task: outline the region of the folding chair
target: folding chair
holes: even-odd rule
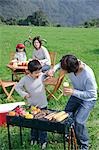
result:
[[[7,99],[9,99],[13,96],[11,96],[15,88],[15,86],[17,82],[9,81],[4,81],[0,79],[0,85],[3,89],[6,95],[7,95]],[[7,91],[7,87],[11,87],[12,85],[12,88],[10,92]]]
[[[54,64],[55,66],[57,52],[49,52],[49,53],[51,60],[51,66],[53,69]]]
[[[57,100],[60,99],[63,94],[63,92],[60,87],[64,78],[65,73],[64,72],[61,68],[58,73],[59,73],[58,77],[50,77],[46,79],[45,80],[44,82],[46,91],[48,92],[48,98],[47,96],[48,100],[52,97]],[[55,94],[58,90],[60,93],[61,94],[57,97],[56,98]]]

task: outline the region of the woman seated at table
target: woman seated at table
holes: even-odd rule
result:
[[[32,42],[33,45],[35,49],[34,49],[33,53],[33,57],[31,58],[39,60],[40,64],[41,62],[42,68],[42,72],[44,72],[50,69],[51,63],[51,61],[49,53],[47,49],[43,46],[42,45],[42,39],[41,41],[40,36],[37,36],[36,38],[35,36]]]

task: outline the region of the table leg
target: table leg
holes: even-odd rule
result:
[[[18,78],[17,72],[13,71],[12,74],[12,81],[16,81],[14,80],[19,81],[19,76]]]
[[[12,72],[12,81],[14,81],[14,74]]]
[[[11,125],[7,124],[8,136],[9,148],[10,149],[11,149],[11,145],[10,134],[10,126]]]
[[[20,125],[20,142],[22,146],[22,127]]]
[[[65,131],[63,134],[63,140],[64,146],[64,150],[66,150],[66,146],[65,135]]]

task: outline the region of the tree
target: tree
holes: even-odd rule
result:
[[[45,15],[43,11],[39,10],[41,11],[37,11],[33,13],[33,15],[28,16],[26,20],[28,21],[26,22],[30,22],[32,25],[39,26],[46,26],[50,23],[49,22],[46,15]]]
[[[11,19],[6,19],[4,22],[8,25],[16,25],[17,24],[17,20],[14,18],[9,18]]]
[[[0,16],[0,21],[3,22],[4,22],[4,17]]]
[[[28,26],[29,25],[29,21],[28,23],[27,19],[23,19],[25,20],[21,19],[17,21],[19,22],[17,24],[21,26],[21,25],[24,26]]]
[[[46,15],[42,12],[44,11],[39,10],[41,11],[37,11],[35,12],[31,15],[30,15],[25,19],[20,19],[18,20],[14,18],[10,18],[5,20],[4,19],[1,15],[0,18],[0,22],[2,23],[3,22],[8,25],[17,25],[15,24],[26,26],[32,25],[39,26],[45,26],[49,25],[49,22]]]
[[[86,21],[84,24],[84,27],[87,28],[89,27],[89,22]]]
[[[84,22],[84,26],[85,28],[94,27],[99,27],[99,17],[98,19],[94,19]]]

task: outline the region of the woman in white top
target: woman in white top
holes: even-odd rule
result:
[[[35,36],[32,42],[33,45],[35,49],[34,49],[33,53],[33,57],[31,58],[39,60],[40,64],[41,62],[42,68],[42,72],[44,72],[50,69],[51,63],[51,61],[49,53],[47,49],[43,46],[42,45],[42,39],[41,41],[40,36],[37,36],[36,38]]]

